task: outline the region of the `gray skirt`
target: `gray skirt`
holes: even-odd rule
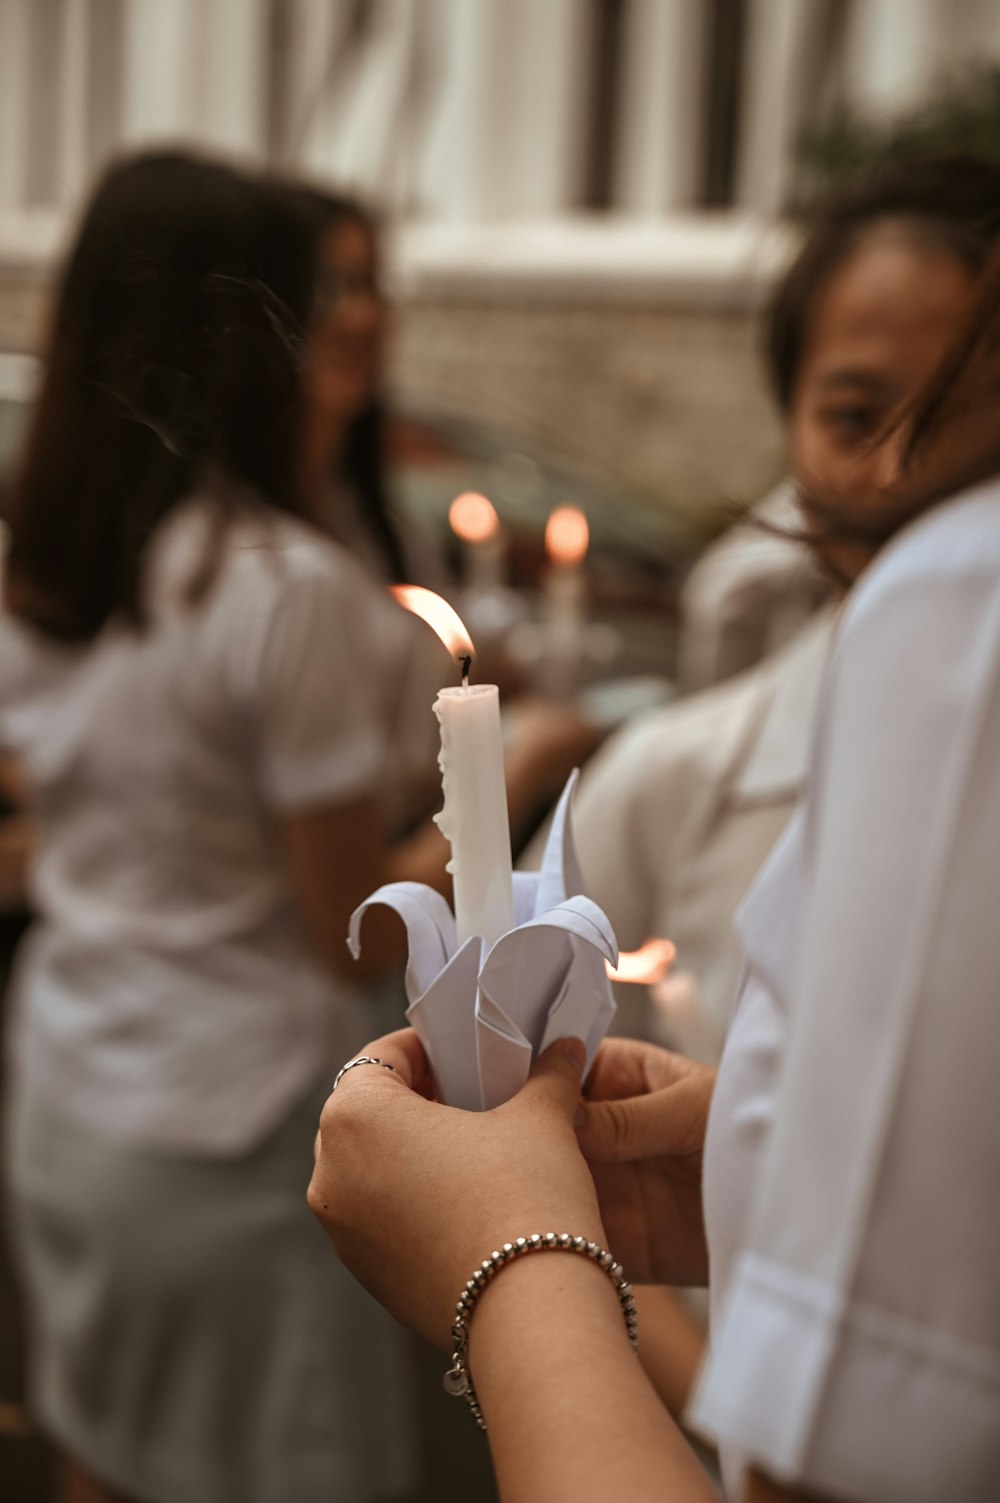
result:
[[[242,1158],[224,1160],[162,1155],[101,1138],[36,1101],[16,1101],[8,1126],[8,1176],[14,1239],[29,1306],[32,1399],[38,1418],[58,1444],[107,1483],[150,1503],[373,1503],[411,1492],[415,1467],[406,1348],[401,1331],[340,1266],[304,1201],[323,1090],[316,1089],[262,1146]]]

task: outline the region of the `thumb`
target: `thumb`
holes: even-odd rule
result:
[[[586,1047],[579,1038],[567,1037],[555,1042],[541,1055],[533,1067],[522,1094],[543,1096],[560,1107],[570,1121],[579,1103],[583,1070],[586,1058]]]
[[[583,1155],[594,1161],[625,1161],[679,1151],[678,1134],[667,1090],[630,1098],[583,1102],[577,1117],[577,1136]]]

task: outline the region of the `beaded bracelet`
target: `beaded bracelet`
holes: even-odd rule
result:
[[[486,1428],[471,1377],[466,1352],[470,1321],[483,1290],[507,1264],[526,1254],[550,1250],[571,1252],[587,1257],[607,1273],[614,1284],[633,1351],[638,1349],[638,1320],[632,1286],[625,1277],[623,1268],[608,1251],[582,1237],[551,1233],[516,1238],[496,1250],[475,1269],[460,1296],[456,1306],[456,1317],[451,1329],[454,1347],[451,1365],[443,1379],[445,1391],[455,1397],[464,1397],[479,1428],[485,1432]]]

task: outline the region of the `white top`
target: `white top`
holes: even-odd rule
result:
[[[652,1016],[644,987],[617,987],[623,1032],[650,1034],[687,1055],[716,1062],[726,1034],[741,967],[741,950],[733,931],[734,914],[792,814],[805,785],[813,712],[834,623],[833,610],[823,610],[782,650],[754,668],[715,687],[649,713],[614,737],[586,768],[574,808],[574,835],[590,896],[607,912],[623,950],[633,950],[652,937],[669,937],[678,947],[676,967],[656,993],[661,1011]]]
[[[705,550],[686,577],[681,596],[681,634],[678,649],[678,679],[683,693],[700,690],[746,669],[788,642],[832,591],[809,550],[799,539],[807,526],[791,483],[786,479],[754,506],[749,519],[733,525]]]
[[[765,1471],[831,1498],[878,1503],[994,1503],[1000,1477],[1000,1172],[1000,922],[1000,485],[995,481],[936,509],[900,536],[859,584],[848,606],[822,691],[808,797],[740,914],[748,971],[722,1067],[710,1124],[705,1181],[713,1303],[712,1352],[692,1406],[692,1421],[720,1441],[730,1496],[737,1497],[742,1455],[757,1459]]]
[[[0,738],[26,761],[43,827],[32,895],[40,918],[19,965],[15,1058],[23,1084],[92,1127],[163,1148],[221,1153],[241,1151],[263,1137],[308,1085],[354,1043],[348,1009],[357,989],[322,970],[308,946],[279,849],[275,812],[354,800],[371,790],[382,768],[386,707],[409,635],[402,614],[349,557],[289,517],[236,521],[224,542],[218,578],[204,604],[192,608],[182,598],[195,561],[202,557],[209,517],[191,502],[167,521],[155,545],[150,571],[150,628],[141,634],[114,626],[85,648],[66,651],[0,617]]]

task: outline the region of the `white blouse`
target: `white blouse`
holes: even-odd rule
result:
[[[692,1405],[692,1422],[720,1442],[729,1494],[736,1498],[746,1463],[831,1498],[879,1503],[992,1503],[1000,1494],[1000,619],[1000,485],[994,480],[938,508],[900,535],[856,588],[837,639],[821,698],[808,797],[745,904],[738,923],[746,952],[745,980],[720,1075],[709,1131],[705,1186],[713,1303],[712,1349]]]
[[[194,501],[172,516],[156,539],[149,579],[150,626],[142,633],[111,626],[84,649],[64,650],[0,617],[0,737],[27,765],[41,822],[40,850],[31,885],[39,918],[19,959],[12,1057],[20,1084],[92,1128],[164,1150],[235,1154],[261,1140],[313,1081],[363,1040],[358,988],[324,970],[308,943],[280,849],[278,821],[283,811],[352,802],[374,791],[384,770],[390,717],[408,666],[409,621],[347,553],[286,516],[243,518],[226,535],[216,581],[203,605],[189,606],[184,589],[212,531],[206,510]]]
[[[652,936],[666,936],[677,945],[677,964],[657,995],[662,1010],[654,1020],[644,987],[617,987],[620,1032],[655,1036],[689,1056],[717,1062],[727,1032],[741,967],[741,952],[732,917],[795,810],[805,784],[813,713],[834,624],[833,612],[824,610],[781,650],[743,674],[637,719],[609,742],[586,768],[573,810],[575,840],[590,897],[609,915],[622,950],[636,949]]]

